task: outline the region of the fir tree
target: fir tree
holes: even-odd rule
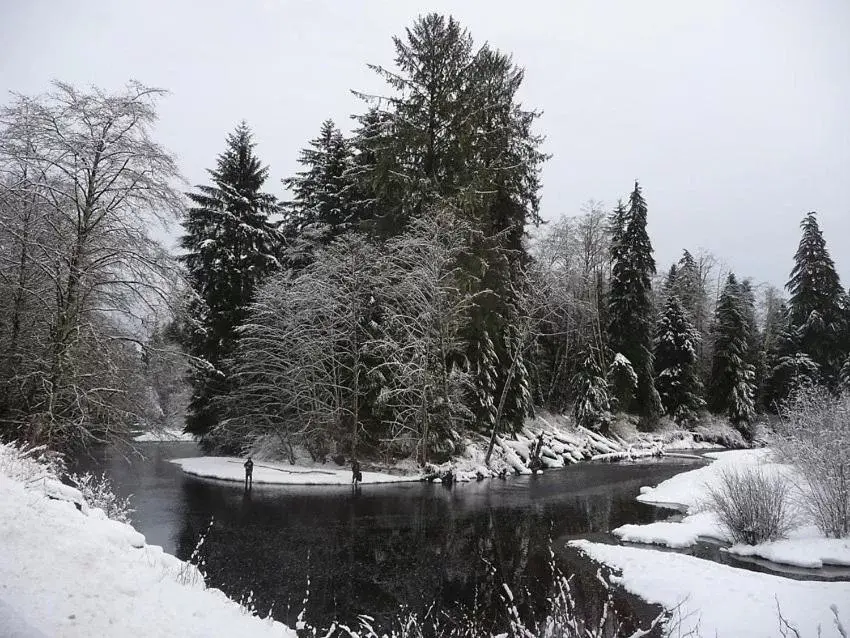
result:
[[[825,242],[817,221],[816,213],[810,212],[801,223],[802,237],[795,258],[795,265],[786,286],[790,293],[789,307],[792,326],[799,332],[798,340],[800,351],[808,356],[820,369],[820,380],[830,387],[835,387],[840,367],[843,362],[843,342],[844,320],[841,305],[843,293],[835,266],[827,250]]]
[[[188,349],[198,363],[192,376],[193,391],[186,423],[186,431],[198,435],[207,435],[218,420],[214,399],[227,391],[227,374],[224,363],[233,352],[237,337],[236,329],[244,321],[255,290],[260,280],[279,265],[277,257],[280,246],[278,232],[269,221],[269,215],[276,210],[276,198],[261,191],[269,170],[256,157],[250,129],[244,122],[227,139],[227,148],[218,158],[216,168],[209,171],[213,185],[197,186],[188,196],[194,205],[187,210],[181,246],[186,252],[181,258],[186,267],[193,296],[189,308]]]
[[[607,425],[611,417],[611,399],[609,395],[607,382],[599,362],[600,357],[591,349],[587,349],[583,354],[576,373],[572,380],[573,392],[575,396],[574,415],[578,425],[596,430],[601,429]]]
[[[304,169],[282,183],[293,192],[294,198],[285,205],[286,219],[284,230],[294,249],[290,258],[294,265],[303,266],[308,259],[311,245],[326,245],[343,232],[356,227],[355,207],[356,197],[355,188],[350,176],[353,166],[353,153],[350,144],[331,120],[326,120],[322,125],[318,137],[310,141],[310,146],[302,150],[298,160]]]
[[[790,326],[789,314],[786,303],[778,295],[775,290],[769,290],[767,295],[763,329],[761,335],[760,349],[763,354],[763,366],[764,376],[761,384],[758,389],[758,404],[763,409],[773,411],[777,406],[783,395],[785,383],[778,372],[781,359],[789,354]]]
[[[522,108],[517,96],[524,74],[508,56],[485,45],[475,49],[471,35],[455,19],[432,13],[419,18],[403,37],[395,38],[395,69],[371,66],[386,82],[392,95],[377,97],[360,94],[372,107],[360,120],[355,142],[354,170],[368,230],[382,238],[402,233],[412,219],[432,214],[435,208],[450,207],[459,211],[471,227],[469,248],[460,261],[465,273],[464,284],[477,301],[466,334],[467,349],[465,362],[477,384],[479,424],[486,428],[493,417],[492,405],[506,387],[505,421],[518,427],[530,409],[527,367],[519,360],[510,379],[504,378],[516,355],[515,323],[525,310],[519,306],[517,292],[523,284],[522,266],[528,255],[522,241],[527,224],[539,222],[539,172],[546,157],[538,148],[543,139],[531,130],[539,114]]]
[[[749,436],[749,431],[745,426],[754,418],[754,407],[755,383],[753,366],[749,362],[749,326],[747,318],[746,297],[734,275],[730,274],[721,294],[716,311],[714,331],[714,351],[709,392],[709,406],[714,413],[726,415],[745,435]]]
[[[620,353],[616,353],[613,358],[606,375],[607,384],[610,390],[611,402],[611,406],[612,410],[623,410],[622,406],[630,405],[633,399],[638,383],[637,375],[628,359]]]
[[[676,295],[670,295],[658,323],[655,342],[655,367],[657,371],[656,386],[666,413],[679,423],[687,423],[695,420],[698,410],[705,404],[700,395],[702,389],[696,370],[697,349],[700,339],[699,334],[693,326]]]
[[[651,277],[656,273],[651,244],[646,230],[647,218],[647,206],[637,182],[629,200],[629,208],[625,213],[618,211],[615,215],[612,249],[612,271],[609,298],[610,322],[608,328],[610,347],[616,353],[621,353],[629,361],[637,375],[638,382],[634,399],[630,405],[619,406],[626,411],[632,410],[641,415],[646,422],[652,422],[661,412],[660,400],[653,383],[653,363],[651,349],[653,326],[653,306],[651,292]]]

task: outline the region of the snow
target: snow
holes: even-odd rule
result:
[[[725,540],[725,536],[718,531],[718,525],[715,515],[709,512],[702,512],[686,517],[680,522],[668,522],[662,521],[644,525],[627,524],[615,529],[612,533],[624,542],[654,544],[666,546],[672,548],[683,548],[692,546],[698,541],[700,536],[716,538],[720,540]]]
[[[707,466],[677,475],[663,482],[656,487],[643,490],[636,499],[643,502],[668,507],[673,509],[690,510],[698,508],[705,499],[706,487],[717,480],[721,471],[727,468],[732,469],[765,461],[769,453],[765,448],[756,450],[739,450],[723,452],[709,452],[704,455],[717,460]]]
[[[352,481],[352,472],[350,468],[339,468],[332,465],[305,466],[273,461],[262,461],[254,460],[253,483],[258,484],[306,485],[350,485]],[[244,459],[232,457],[205,457],[174,459],[170,462],[180,465],[184,472],[197,477],[231,481],[244,482],[245,476]],[[406,482],[422,480],[420,475],[400,475],[376,472],[362,471],[363,484]]]
[[[850,625],[850,583],[798,581],[768,574],[739,569],[686,555],[670,553],[661,554],[651,549],[606,545],[580,540],[569,543],[594,559],[621,572],[611,580],[647,601],[671,609],[680,606],[671,622],[682,622],[673,635],[687,635],[689,631],[699,629],[699,635],[728,637],[745,635],[749,638],[771,638],[780,635],[777,602],[784,618],[797,627],[802,637],[818,635],[816,627],[821,626],[825,636],[834,636],[834,615],[829,606],[835,605],[845,626]]]
[[[62,494],[48,479],[28,482],[7,477],[0,464],[0,636],[86,638],[93,636],[147,636],[193,638],[245,636],[295,638],[296,633],[280,623],[256,618],[216,589],[206,589],[194,568],[163,552],[160,547],[145,545],[144,537],[130,526],[104,518],[100,510],[84,508],[61,498]]]
[[[842,539],[820,538],[816,528],[810,526],[790,533],[789,538],[754,546],[742,545],[736,545],[725,550],[734,555],[759,557],[777,563],[806,568],[821,568],[825,566],[837,566],[850,567],[850,539]]]
[[[142,442],[159,442],[163,441],[174,442],[190,442],[195,440],[193,435],[184,432],[178,429],[167,429],[150,431],[135,437],[133,441]]]
[[[789,467],[771,461],[768,449],[708,453],[705,455],[717,459],[707,466],[677,475],[653,488],[647,487],[642,488],[637,500],[681,510],[690,514],[678,522],[657,522],[646,525],[625,525],[613,530],[613,534],[625,542],[655,544],[675,548],[691,547],[702,537],[730,541],[714,513],[705,511],[704,504],[708,487],[715,483],[724,470],[738,470],[757,464],[763,472],[783,475],[794,481]],[[753,546],[735,545],[723,550],[735,555],[757,557],[777,563],[806,568],[820,568],[826,565],[850,566],[850,539],[825,539],[815,525],[805,523],[802,511],[794,513],[804,524],[790,532],[788,538]]]

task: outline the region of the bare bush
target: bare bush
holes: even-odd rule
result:
[[[777,428],[778,436],[774,446],[780,460],[791,464],[802,479],[799,486],[801,505],[826,536],[838,538],[850,536],[850,393],[836,398],[825,390],[809,388],[798,392],[780,411],[780,422]]]
[[[105,474],[97,475],[87,472],[82,475],[73,473],[68,476],[68,480],[80,491],[85,501],[89,506],[101,509],[109,519],[125,523],[131,523],[131,515],[135,510],[131,509],[129,497],[120,498],[114,493],[112,483]]]
[[[63,456],[55,452],[48,450],[46,446],[29,446],[23,443],[9,442],[11,443],[0,443],[0,473],[12,479],[29,483],[44,478],[57,478],[65,472],[65,464]]]
[[[789,496],[791,484],[785,477],[766,473],[762,468],[749,468],[743,471],[733,470],[721,471],[719,484],[708,487],[708,508],[719,516],[721,524],[734,542],[753,545],[782,538],[796,525],[789,507],[790,501]]]

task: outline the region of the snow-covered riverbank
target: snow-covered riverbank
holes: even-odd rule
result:
[[[800,632],[799,636],[816,636],[818,624],[822,627],[824,636],[840,635],[832,632],[835,616],[831,606],[835,605],[839,616],[850,630],[850,583],[798,581],[768,574],[758,573],[689,556],[633,547],[605,545],[584,541],[570,543],[594,559],[620,571],[619,583],[627,590],[650,602],[670,608],[679,607],[678,614],[683,623],[681,636],[698,627],[702,636],[779,636],[779,610]],[[723,471],[758,466],[765,472],[781,474],[794,481],[791,468],[772,462],[768,449],[708,453],[717,460],[710,465],[677,475],[653,488],[644,488],[638,497],[640,501],[679,509],[687,515],[679,522],[658,522],[645,525],[625,525],[612,532],[623,541],[681,548],[693,546],[701,536],[727,541],[726,533],[713,513],[704,509],[708,488],[718,482]],[[804,522],[785,539],[753,546],[734,545],[723,551],[744,556],[754,556],[795,566],[815,568],[827,565],[850,566],[850,539],[827,539],[813,526]]]
[[[0,443],[0,623],[0,636],[35,638],[43,636],[70,638],[141,636],[197,638],[247,636],[294,638],[296,633],[281,623],[257,618],[217,589],[207,589],[195,568],[151,545],[131,526],[107,519],[101,510],[87,507],[78,491],[63,485],[30,461],[19,459],[16,451]]]
[[[736,470],[758,465],[763,472],[781,475],[789,481],[799,483],[794,477],[792,468],[771,461],[768,449],[743,450],[706,454],[716,460],[708,466],[677,475],[653,488],[643,490],[637,499],[643,502],[681,509],[688,514],[681,522],[659,522],[648,525],[626,525],[612,531],[623,541],[664,545],[670,547],[680,548],[694,545],[700,536],[726,541],[730,541],[714,513],[705,510],[704,504],[709,487],[717,484],[723,471]],[[818,568],[825,565],[850,566],[850,539],[825,539],[816,526],[805,520],[805,513],[796,510],[795,515],[801,524],[790,532],[788,538],[756,545],[736,545],[724,550],[737,555],[758,557],[771,561],[806,568]]]
[[[729,424],[717,423],[690,432],[673,428],[657,433],[639,433],[631,424],[623,422],[606,435],[575,426],[568,416],[542,414],[530,421],[517,433],[497,437],[489,464],[485,462],[489,439],[482,434],[466,439],[459,455],[449,461],[420,468],[410,459],[390,464],[363,461],[363,483],[387,483],[424,480],[449,480],[462,482],[499,476],[532,474],[532,463],[541,434],[540,462],[543,469],[555,469],[586,461],[621,461],[660,456],[683,450],[718,448],[718,440],[728,444],[743,445],[743,440]],[[254,453],[253,482],[263,484],[298,485],[347,485],[351,483],[351,470],[332,462],[320,463],[313,460],[303,451],[298,452],[294,463],[278,458],[282,455],[269,450],[269,446],[259,443]],[[187,473],[197,477],[239,482],[244,480],[243,458],[207,456],[173,460]]]

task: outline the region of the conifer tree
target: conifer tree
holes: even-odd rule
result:
[[[750,356],[749,349],[750,338],[747,317],[746,298],[734,274],[730,273],[719,300],[715,318],[714,333],[714,351],[709,392],[709,408],[717,414],[725,414],[745,435],[750,436],[746,426],[754,417],[754,406],[755,384],[753,367],[748,361]]]
[[[354,174],[361,194],[367,229],[382,238],[402,233],[412,219],[432,214],[436,207],[455,207],[471,227],[469,247],[461,262],[466,275],[463,281],[478,303],[470,312],[465,362],[476,384],[478,422],[486,429],[492,422],[495,399],[507,387],[504,421],[518,426],[531,408],[527,368],[521,360],[515,366],[516,321],[525,311],[518,303],[527,253],[522,241],[527,223],[539,223],[539,173],[546,156],[538,150],[543,139],[531,130],[539,114],[521,107],[517,95],[524,75],[509,56],[485,45],[475,49],[470,33],[452,18],[429,13],[416,20],[405,36],[395,38],[395,69],[371,66],[386,81],[391,95],[380,96],[360,94],[372,107],[359,120],[360,128],[353,143],[356,149]],[[511,379],[504,377],[513,368]]]
[[[700,337],[676,295],[670,295],[658,323],[655,342],[655,367],[657,371],[656,386],[666,413],[679,423],[687,423],[695,420],[698,410],[705,404],[700,395],[702,387],[698,377],[696,367],[697,349]]]
[[[651,277],[656,273],[651,244],[646,230],[647,218],[647,207],[639,185],[637,181],[630,197],[628,209],[624,212],[618,211],[615,215],[612,250],[612,271],[609,298],[610,322],[608,328],[609,343],[612,350],[623,355],[629,362],[637,375],[637,389],[631,406],[620,406],[624,411],[633,411],[644,417],[645,422],[651,422],[657,418],[661,411],[660,399],[653,383],[653,363],[651,350],[653,327],[653,306],[651,294]]]
[[[186,422],[186,432],[206,436],[218,421],[214,399],[227,391],[227,373],[224,363],[233,352],[237,338],[236,330],[245,318],[255,290],[262,278],[277,267],[280,242],[277,230],[268,219],[277,207],[275,197],[262,191],[268,172],[254,153],[254,143],[248,125],[243,122],[228,136],[226,150],[218,157],[216,169],[208,170],[213,184],[199,186],[188,196],[194,205],[186,211],[181,247],[186,251],[181,258],[186,267],[192,294],[189,309],[188,350],[197,363],[192,378],[193,391]]]
[[[576,373],[572,380],[573,392],[575,396],[574,415],[578,425],[596,430],[604,428],[610,420],[611,400],[608,390],[608,385],[600,363],[600,356],[591,349],[586,349],[582,356]]]
[[[790,293],[789,303],[791,324],[797,332],[800,351],[809,357],[820,369],[820,381],[834,389],[843,360],[843,342],[844,320],[841,304],[843,293],[834,263],[829,254],[815,212],[809,212],[801,223],[802,236],[795,258],[795,264],[786,287]]]
[[[304,169],[282,182],[293,192],[294,198],[285,205],[286,220],[283,229],[293,249],[290,259],[295,266],[304,265],[312,245],[326,245],[344,231],[356,228],[357,224],[355,209],[356,193],[350,174],[353,167],[353,154],[351,146],[331,119],[322,123],[319,136],[309,142],[309,147],[302,150],[298,160]]]

